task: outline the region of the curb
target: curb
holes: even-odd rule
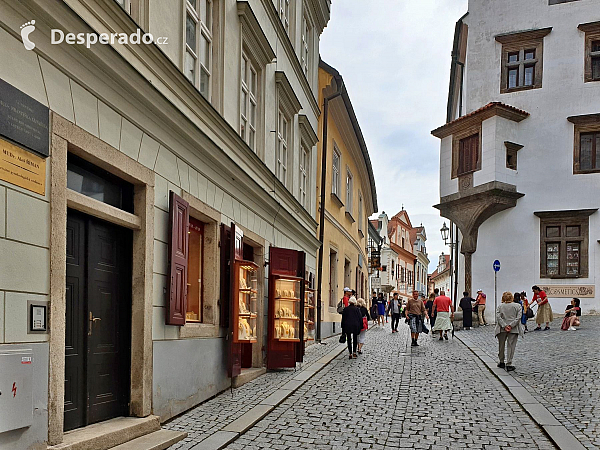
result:
[[[334,348],[318,360],[297,371],[296,375],[290,380],[266,396],[261,402],[229,424],[202,441],[191,447],[194,450],[220,450],[236,440],[273,410],[303,385],[312,378],[332,361],[347,348],[345,344],[337,344]]]
[[[467,338],[456,335],[454,336],[473,353],[504,386],[517,402],[531,418],[545,433],[552,442],[561,450],[587,450],[567,428],[563,426],[547,408],[532,396],[528,389],[524,386],[508,372],[502,369],[496,368],[496,360],[493,359],[478,346],[475,345],[469,346],[473,343]]]

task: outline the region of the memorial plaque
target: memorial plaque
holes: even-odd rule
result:
[[[553,298],[595,298],[595,285],[541,285],[541,289],[545,291],[548,297]]]
[[[46,160],[32,153],[18,147],[9,142],[0,139],[0,179],[38,194],[45,195],[46,167]]]
[[[0,135],[15,143],[33,151],[43,156],[49,156],[49,109],[31,97],[25,94],[5,81],[0,79]]]

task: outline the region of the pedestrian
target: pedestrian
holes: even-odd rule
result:
[[[440,341],[444,339],[448,340],[447,332],[452,329],[452,322],[454,318],[454,309],[450,298],[445,295],[445,291],[442,290],[439,296],[434,299],[433,310],[436,316],[435,324],[431,332],[439,331],[439,339]],[[442,333],[444,333],[443,338]]]
[[[383,295],[383,293],[379,293],[379,296],[377,300],[378,312],[378,322],[380,325],[384,325],[384,320],[386,312],[385,301]]]
[[[477,311],[479,324],[480,326],[484,326],[488,324],[485,320],[485,314],[484,314],[486,307],[486,295],[480,288],[477,292],[477,297],[475,301],[475,307]]]
[[[462,310],[463,314],[463,328],[468,331],[472,326],[472,310],[474,299],[470,298],[469,292],[465,291],[463,294],[463,298],[459,301],[459,306]]]
[[[513,302],[516,303],[520,304],[522,309],[521,324],[523,325],[524,329],[524,334],[526,331],[526,325],[527,319],[525,302],[524,304],[523,300],[522,293],[518,292],[513,295]]]
[[[357,352],[358,337],[363,325],[362,317],[360,311],[356,306],[357,302],[356,297],[350,297],[348,301],[348,306],[342,311],[342,317],[341,328],[346,337],[346,340],[349,353],[349,359],[358,358]]]
[[[521,323],[522,310],[522,306],[514,302],[514,296],[509,292],[504,292],[502,296],[502,302],[498,307],[496,311],[496,319],[495,336],[498,338],[499,350],[498,356],[499,360],[497,367],[506,369],[506,371],[514,371],[515,367],[512,364],[518,337],[519,335],[523,336],[523,327]],[[506,356],[506,365],[505,362],[505,346],[507,347]]]
[[[431,293],[425,305],[429,316],[430,325],[432,328],[435,324],[435,317],[433,313],[433,304],[436,297],[435,293]],[[433,332],[432,334],[432,338],[434,336]]]
[[[340,309],[345,308],[347,307],[349,303],[349,299],[352,295],[352,290],[348,287],[344,287],[343,292],[345,293],[344,294],[337,306],[338,310],[338,311],[341,315]]]
[[[530,313],[530,306],[525,291],[522,291],[520,294],[521,301],[523,306],[523,309],[524,313],[521,321],[524,326],[524,333],[527,333],[529,331],[527,325],[527,320],[531,317],[533,317],[533,312],[531,311]]]
[[[419,294],[417,290],[413,290],[412,299],[409,299],[405,310],[405,316],[408,320],[411,331],[411,337],[412,341],[411,346],[418,346],[418,339],[419,335],[423,330],[423,316],[428,317],[423,301],[419,298]]]
[[[378,320],[377,301],[376,296],[373,302],[372,300],[372,303],[370,311],[372,321],[372,325],[375,326],[376,325]]]
[[[576,298],[573,298],[570,304],[566,307],[565,311],[565,315],[561,329],[563,330],[574,331],[578,330],[574,327],[581,325],[580,319],[581,313],[580,303],[580,299]]]
[[[542,290],[535,284],[532,288],[534,295],[531,302],[537,302],[538,308],[536,316],[536,320],[537,326],[534,331],[538,331],[541,330],[541,325],[545,322],[545,326],[544,330],[550,330],[549,323],[553,321],[553,313],[546,293]]]
[[[368,320],[370,320],[369,312],[368,311],[364,299],[360,298],[356,301],[361,314],[362,322],[362,329],[358,336],[358,346],[357,350],[358,354],[362,354],[362,348],[365,342],[366,334],[368,327]]]
[[[398,332],[398,327],[401,311],[401,302],[398,298],[398,293],[393,293],[393,297],[390,301],[388,308],[388,313],[392,314],[392,324],[391,322],[392,333]]]

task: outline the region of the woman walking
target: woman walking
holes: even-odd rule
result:
[[[433,314],[433,304],[436,297],[435,293],[431,293],[428,298],[428,299],[425,304],[425,306],[429,316],[430,325],[432,328],[435,324],[435,317]]]
[[[342,331],[345,334],[349,353],[349,359],[358,358],[357,351],[358,337],[363,325],[362,317],[360,311],[356,306],[357,302],[356,297],[350,297],[348,306],[343,310],[341,323]]]
[[[514,298],[510,292],[504,292],[502,296],[502,302],[498,307],[496,311],[496,321],[495,334],[498,340],[499,347],[499,351],[498,355],[499,359],[498,368],[504,368],[508,371],[512,371],[516,369],[512,364],[518,337],[519,335],[524,336],[523,327],[521,323],[522,311],[522,305],[513,302]],[[506,356],[506,365],[505,362],[505,346],[507,347]]]
[[[411,331],[411,335],[412,341],[411,346],[418,346],[417,342],[419,335],[423,330],[423,316],[428,317],[428,315],[423,302],[419,297],[419,293],[417,290],[413,290],[412,299],[409,299],[405,310],[405,317],[409,320],[409,324]]]
[[[378,311],[377,309],[378,317],[378,322],[380,325],[384,325],[384,321],[386,312],[386,303],[382,293],[379,293],[379,296],[377,300],[377,305]]]
[[[545,326],[544,330],[550,330],[549,323],[553,321],[553,314],[552,309],[549,303],[548,298],[545,292],[536,285],[532,287],[534,295],[531,302],[537,302],[538,306],[538,310],[536,316],[536,320],[537,326],[534,331],[538,331],[541,330],[541,325],[545,322]]]
[[[440,335],[439,340],[441,341],[444,339],[448,340],[447,332],[452,329],[452,322],[454,318],[454,309],[450,298],[445,295],[445,291],[442,290],[439,297],[434,300],[433,309],[436,316],[435,324],[432,330],[433,332],[438,331]],[[442,332],[444,333],[442,338]]]
[[[365,299],[359,298],[357,302],[361,314],[362,322],[362,329],[358,336],[358,344],[357,353],[362,355],[362,348],[365,342],[366,332],[368,328],[368,322],[370,319],[369,313],[366,307]]]
[[[468,291],[463,292],[463,297],[460,301],[459,305],[462,310],[463,314],[463,329],[468,330],[472,327],[472,307],[474,300],[470,297]]]

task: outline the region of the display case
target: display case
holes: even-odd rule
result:
[[[311,341],[315,339],[315,321],[316,313],[315,308],[316,304],[315,300],[316,298],[316,294],[315,290],[311,288],[309,283],[307,281],[306,284],[304,298],[304,306],[303,304],[304,312],[304,341]]]
[[[302,279],[297,277],[283,276],[274,275],[274,284],[275,288],[274,305],[273,338],[280,341],[300,342],[301,302],[301,285]]]
[[[234,264],[234,282],[233,321],[237,326],[233,333],[233,339],[234,343],[253,343],[257,342],[257,321],[258,313],[257,309],[258,281],[257,277],[258,271],[258,267],[254,262],[241,260],[236,260]]]

